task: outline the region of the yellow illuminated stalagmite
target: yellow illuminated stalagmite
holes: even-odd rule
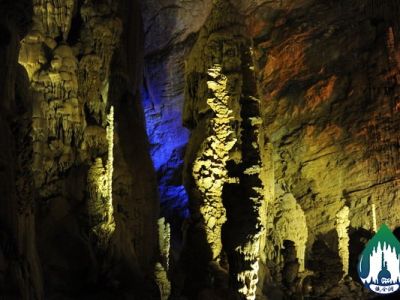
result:
[[[162,264],[165,268],[167,270],[169,269],[169,265],[170,245],[171,236],[170,227],[170,223],[166,222],[165,218],[160,218],[158,221],[158,227],[159,245],[161,260],[162,260]]]
[[[154,274],[155,280],[160,292],[161,300],[168,300],[171,293],[171,283],[168,277],[169,265],[170,243],[171,234],[170,233],[170,227],[169,223],[165,221],[165,218],[160,218],[158,221],[159,248],[161,262],[157,262],[155,266]]]
[[[108,210],[109,219],[111,219],[113,214],[112,197],[112,181],[113,171],[114,149],[114,109],[111,105],[110,112],[107,116],[107,119],[108,125],[106,129],[106,136],[108,144],[108,155],[106,169],[107,182],[107,186]]]
[[[108,156],[105,169],[101,158],[97,158],[94,163],[90,168],[88,174],[88,186],[89,196],[88,205],[89,219],[92,233],[94,234],[100,246],[104,248],[107,244],[115,229],[115,224],[113,214],[112,191],[113,163],[113,151],[114,129],[114,111],[112,106],[107,117],[108,125],[106,129],[108,145]]]
[[[230,151],[233,147],[237,140],[234,131],[231,126],[231,121],[233,118],[232,110],[228,107],[229,96],[227,92],[227,78],[221,72],[221,66],[216,65],[209,69],[208,74],[212,79],[207,82],[208,87],[213,94],[206,101],[216,115],[211,119],[210,124],[211,127],[209,135],[204,141],[201,146],[196,159],[193,164],[192,174],[198,189],[200,191],[203,201],[200,205],[200,212],[204,220],[207,241],[211,248],[213,260],[218,260],[222,249],[221,236],[221,229],[226,220],[226,213],[222,201],[222,195],[224,184],[228,182],[228,174],[226,166]]]
[[[258,93],[251,50],[251,43],[245,36],[244,26],[241,22],[241,17],[228,0],[217,0],[186,62],[186,79],[184,112],[183,116],[185,125],[193,131],[186,153],[186,184],[192,209],[191,228],[196,234],[188,238],[193,244],[191,251],[202,255],[193,261],[196,270],[192,276],[195,283],[207,278],[218,277],[221,273],[229,274],[229,283],[232,290],[249,300],[254,300],[256,295],[261,247],[265,244],[265,194],[263,178],[264,174],[261,160],[260,145],[264,142],[260,136],[261,120]],[[230,268],[222,258],[226,256]],[[203,284],[198,282],[196,289]]]
[[[35,92],[32,115],[33,165],[35,184],[40,197],[48,197],[48,190],[56,189],[61,179],[58,175],[67,171],[78,161],[87,162],[104,153],[103,144],[103,130],[106,125],[106,119],[108,100],[108,84],[111,59],[119,41],[122,30],[122,21],[115,15],[119,4],[114,0],[104,11],[104,6],[96,0],[84,0],[79,3],[73,0],[33,0],[33,23],[30,31],[22,41],[19,56],[19,63],[24,66],[28,73],[31,90]],[[81,14],[83,22],[79,32],[79,43],[71,43],[69,35],[73,16]],[[86,147],[90,141],[84,140],[88,132],[97,132],[92,147]],[[97,121],[88,127],[86,117]]]
[[[270,243],[267,243],[266,252],[269,260],[274,261],[278,266],[282,266],[283,260],[282,250],[284,247],[284,241],[289,240],[293,242],[296,249],[296,255],[299,265],[299,271],[302,272],[305,270],[305,257],[306,245],[308,237],[308,230],[306,222],[306,217],[301,207],[297,202],[293,194],[290,192],[288,187],[283,180],[279,180],[275,187],[276,197],[268,212],[268,221],[267,228]]]
[[[348,274],[349,268],[349,241],[348,228],[350,224],[349,217],[349,206],[344,206],[336,215],[336,228],[338,236],[339,241],[338,246],[339,255],[341,259],[343,268],[344,276]]]
[[[376,205],[374,204],[372,204],[372,226],[373,232],[377,233],[377,227],[376,212]]]

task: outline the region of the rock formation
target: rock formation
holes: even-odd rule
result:
[[[342,261],[343,269],[344,276],[348,275],[349,271],[349,239],[348,228],[350,224],[349,217],[349,208],[345,205],[336,215],[337,220],[336,221],[336,228],[338,236],[338,249],[339,255]]]
[[[9,177],[7,201],[19,204],[6,213],[14,218],[13,224],[4,217],[4,244],[14,250],[2,252],[4,256],[14,255],[10,265],[1,271],[10,279],[1,283],[8,296],[18,299],[46,299],[65,297],[80,297],[96,286],[92,295],[99,294],[105,299],[127,295],[145,298],[155,291],[146,289],[154,283],[144,278],[154,270],[156,252],[156,224],[158,209],[155,179],[148,151],[142,112],[138,96],[140,79],[136,74],[141,72],[141,63],[129,66],[119,63],[125,59],[144,61],[140,56],[142,44],[125,43],[120,37],[128,35],[139,40],[142,36],[140,20],[133,22],[125,14],[125,7],[129,6],[133,14],[140,15],[134,3],[122,1],[46,1],[0,2],[1,11],[7,11],[2,29],[8,38],[4,46],[6,50],[1,65],[10,74],[1,91],[5,115],[9,129],[2,147],[8,147],[12,154],[7,160],[12,167],[5,176]],[[135,151],[142,154],[140,160],[130,159],[132,140],[124,132],[131,132],[136,139]],[[143,174],[140,178],[136,173],[139,168]],[[108,113],[113,104],[115,112]],[[133,285],[127,274],[136,281]],[[118,60],[113,58],[118,52]],[[117,125],[114,129],[114,117]]]
[[[95,237],[101,248],[106,248],[111,237],[115,230],[114,210],[112,198],[113,191],[112,187],[113,181],[113,163],[114,159],[113,155],[114,139],[114,109],[111,105],[110,112],[107,117],[108,124],[106,131],[108,146],[106,167],[103,166],[102,158],[96,158],[95,162],[90,168],[88,172],[88,180],[87,184],[89,193],[88,206],[89,223],[91,228],[91,232]]]
[[[247,37],[252,37],[254,42],[255,69],[258,76],[263,125],[262,133],[265,137],[261,152],[263,164],[264,199],[267,206],[266,221],[266,245],[262,247],[261,259],[273,269],[282,262],[282,244],[284,237],[277,238],[278,232],[272,230],[277,221],[291,233],[291,238],[299,238],[304,258],[304,279],[307,275],[307,262],[314,243],[327,246],[337,253],[336,213],[345,205],[349,207],[349,230],[374,230],[371,202],[376,204],[375,216],[378,222],[387,222],[394,228],[399,223],[394,208],[398,192],[397,125],[397,100],[398,46],[396,12],[399,6],[392,1],[325,2],[317,1],[235,1],[231,3],[245,16]],[[171,110],[167,105],[179,106],[183,98],[182,85],[192,81],[189,75],[183,78],[182,57],[187,58],[194,40],[187,32],[196,32],[198,15],[193,23],[184,20],[197,10],[191,11],[174,0],[173,9],[162,2],[156,4],[151,1],[145,4],[144,12],[148,40],[157,40],[160,44],[147,44],[146,75],[151,103],[148,107],[148,120],[155,120],[157,128],[168,133],[159,138],[158,131],[148,131],[156,153],[168,148],[168,153],[174,153],[173,161],[179,161],[181,140],[175,146],[159,142],[182,130],[180,125],[170,121]],[[274,189],[283,185],[300,218],[281,217],[280,192],[274,194]],[[199,145],[206,137],[206,127],[200,121],[192,132],[186,152],[186,160],[191,160],[187,153],[195,153],[192,145]],[[179,164],[159,169],[159,178],[163,180],[172,174],[179,179]],[[156,24],[169,23],[171,35],[158,36]],[[210,110],[206,102],[202,102],[201,113],[189,120],[202,117],[209,118]],[[209,15],[210,1],[198,1],[195,6],[204,5],[204,15]],[[162,203],[164,211],[174,210],[172,199]],[[197,70],[193,75],[200,82],[207,72]],[[151,7],[157,7],[158,17],[156,22],[151,18]],[[179,21],[168,22],[171,11],[180,16]],[[292,227],[298,222],[301,226],[300,235]],[[271,266],[271,256],[278,260]],[[220,17],[227,21],[228,13]],[[199,91],[207,89],[204,83]],[[188,188],[190,203],[193,199]],[[191,65],[186,58],[186,68]],[[173,80],[166,74],[174,74]]]
[[[212,10],[186,63],[186,81],[184,115],[184,123],[193,131],[186,154],[187,184],[193,225],[200,236],[204,235],[206,246],[204,264],[216,263],[221,265],[222,250],[226,253],[228,259],[231,287],[247,299],[255,299],[258,276],[258,266],[260,255],[260,244],[264,229],[261,219],[265,212],[261,210],[264,199],[263,183],[261,179],[262,166],[261,162],[259,130],[261,124],[257,86],[255,79],[251,53],[251,44],[246,39],[243,32],[244,26],[238,21],[240,17],[228,1],[216,1]]]
[[[0,299],[300,299],[305,297],[327,299],[367,299],[373,296],[357,283],[357,257],[378,226],[386,224],[397,232],[400,224],[399,193],[400,26],[399,21],[400,6],[397,0],[336,1],[332,0],[206,0],[192,1],[170,0],[155,1],[121,0],[0,0],[0,168]]]
[[[160,258],[161,262],[157,262],[155,266],[155,272],[154,270],[155,279],[160,291],[160,295],[162,300],[168,300],[171,294],[171,283],[168,277],[169,268],[170,244],[171,233],[170,232],[170,226],[166,221],[165,223],[165,218],[160,218],[158,221],[159,248],[160,254]]]
[[[302,272],[305,270],[305,257],[308,238],[308,231],[306,219],[304,212],[301,207],[297,202],[292,193],[287,190],[287,186],[282,182],[279,182],[275,189],[275,199],[268,207],[267,218],[268,222],[267,227],[267,240],[265,249],[269,261],[275,263],[277,271],[281,269],[283,260],[281,250],[284,249],[284,241],[291,241],[296,251],[296,257],[299,263],[299,271]]]

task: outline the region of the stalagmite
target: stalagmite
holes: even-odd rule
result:
[[[89,220],[91,231],[95,236],[100,247],[105,248],[107,245],[115,229],[115,223],[113,214],[112,191],[113,163],[114,118],[114,111],[112,106],[108,118],[109,125],[106,127],[108,146],[108,155],[106,167],[103,166],[102,158],[97,158],[94,163],[90,168],[88,174],[88,189],[89,195],[88,206]]]
[[[338,236],[338,247],[339,255],[341,259],[343,268],[344,276],[348,275],[349,269],[349,241],[348,228],[350,224],[349,215],[349,211],[350,211],[348,206],[344,206],[336,215],[336,229]]]
[[[111,219],[113,214],[112,197],[112,185],[113,171],[114,149],[114,109],[111,105],[110,112],[107,116],[107,119],[108,125],[106,129],[106,136],[108,143],[108,155],[106,169],[107,181],[108,187],[107,185],[108,197],[108,205],[109,209],[108,211],[109,219]]]
[[[372,226],[373,232],[377,233],[377,228],[376,213],[376,205],[374,204],[373,203],[371,207],[372,213]]]
[[[159,241],[160,255],[162,260],[162,264],[166,271],[170,270],[169,269],[169,265],[170,245],[171,234],[170,231],[170,227],[169,223],[165,221],[165,218],[160,218],[158,221],[158,231]]]
[[[169,265],[170,243],[170,237],[171,239],[170,230],[170,225],[165,220],[165,218],[160,218],[158,221],[159,248],[160,254],[161,264],[160,262],[156,262],[154,274],[155,276],[155,280],[159,288],[161,297],[162,300],[168,300],[171,293],[171,283],[168,277]]]
[[[269,239],[269,243],[267,243],[267,255],[270,260],[274,261],[279,265],[284,261],[281,253],[285,240],[293,241],[296,251],[296,255],[299,265],[299,271],[303,272],[305,268],[305,253],[308,236],[308,231],[305,214],[301,207],[297,202],[292,193],[287,190],[287,186],[282,182],[278,182],[275,188],[276,192],[276,198],[274,202],[270,207],[270,211],[268,212],[269,220],[267,227]],[[278,244],[277,248],[273,247]]]
[[[202,145],[189,147],[188,157],[193,157],[188,171],[194,183],[188,185],[190,200],[196,209],[192,213],[194,222],[199,228],[203,228],[210,252],[210,260],[218,263],[223,249],[228,257],[230,285],[238,293],[248,300],[256,299],[260,253],[260,246],[265,244],[265,208],[264,202],[263,169],[261,160],[260,145],[264,142],[259,133],[263,122],[260,116],[259,100],[250,41],[246,40],[240,16],[230,2],[222,0],[214,2],[214,7],[199,36],[186,64],[186,84],[184,114],[184,123],[192,129],[193,143]]]
[[[161,263],[156,263],[155,268],[154,274],[155,276],[155,280],[159,288],[161,298],[159,299],[164,300],[168,300],[171,293],[171,284],[168,278],[167,272],[165,270]]]
[[[202,197],[203,201],[200,205],[200,212],[204,220],[207,240],[211,248],[213,260],[218,260],[222,249],[221,236],[222,225],[226,222],[226,214],[222,199],[223,186],[229,181],[226,165],[229,158],[229,153],[237,141],[234,130],[231,125],[233,117],[232,111],[229,107],[229,96],[227,92],[227,78],[221,72],[221,66],[216,65],[209,69],[208,74],[211,78],[206,82],[212,94],[206,101],[216,115],[210,121],[210,131],[209,135],[202,144],[197,157],[193,164],[193,177],[197,187]]]

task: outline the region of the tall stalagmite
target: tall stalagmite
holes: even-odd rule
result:
[[[186,156],[186,185],[189,195],[192,217],[191,230],[195,231],[202,241],[195,237],[189,239],[188,248],[198,245],[203,245],[202,253],[203,261],[196,262],[208,266],[209,270],[198,270],[202,274],[209,272],[210,276],[217,276],[218,269],[225,268],[228,257],[230,285],[233,290],[247,299],[255,299],[259,264],[261,239],[265,230],[261,220],[265,217],[264,193],[260,147],[261,140],[259,131],[262,123],[260,117],[258,93],[251,50],[251,42],[246,39],[241,18],[229,1],[215,1],[213,9],[199,35],[186,63],[186,78],[184,122],[192,131]]]

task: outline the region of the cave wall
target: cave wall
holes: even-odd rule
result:
[[[309,237],[308,246],[320,234],[326,233],[334,227],[335,215],[345,204],[350,207],[350,219],[352,228],[372,229],[372,204],[376,204],[378,223],[386,223],[393,227],[399,222],[395,203],[398,196],[398,145],[399,141],[398,126],[398,65],[397,61],[398,47],[394,24],[381,18],[369,16],[364,5],[354,3],[310,1],[301,7],[286,7],[267,9],[270,17],[262,16],[262,10],[249,20],[256,45],[256,56],[258,60],[260,86],[263,92],[264,125],[274,149],[275,179],[292,193],[305,213],[308,227],[313,232]]]
[[[321,275],[324,271],[312,257],[320,255],[322,248],[336,254],[335,261],[325,269],[337,269],[339,274],[329,274],[319,283],[322,287],[313,295],[320,296],[336,283],[327,283],[329,276],[341,279],[342,260],[347,254],[339,254],[340,243],[346,243],[347,237],[340,236],[338,228],[349,221],[349,234],[362,230],[373,232],[372,209],[375,204],[378,225],[386,222],[392,229],[398,226],[399,159],[398,68],[399,57],[398,28],[398,4],[392,1],[335,1],[297,0],[293,1],[231,1],[245,19],[248,36],[252,38],[262,108],[263,132],[266,141],[262,152],[267,181],[266,189],[267,211],[267,240],[263,254],[272,272],[279,277],[285,262],[281,249],[285,240],[290,240],[297,246],[297,257],[309,268]],[[179,2],[167,3],[155,1],[144,6],[157,6],[158,18],[145,17],[149,13],[144,8],[146,35],[153,43],[146,55],[146,89],[154,91],[149,93],[150,105],[146,113],[147,122],[166,129],[162,137],[167,139],[183,127],[180,123],[170,121],[181,115],[169,112],[168,105],[182,105],[184,79],[182,73],[193,67],[188,56],[199,34],[195,7],[189,11]],[[179,138],[170,144],[153,142],[152,153],[168,148],[167,153],[179,153],[183,144]],[[172,34],[157,35],[157,24],[167,24]],[[173,210],[179,201],[173,200],[162,203],[163,211]],[[159,180],[163,181],[172,173],[159,167]],[[171,21],[166,12],[172,10],[181,17]],[[151,140],[157,141],[159,131],[148,132]],[[348,220],[341,220],[342,212],[349,208]],[[181,160],[182,156],[173,155],[173,161]],[[175,75],[171,81],[166,73]],[[203,14],[209,15],[208,5]],[[191,16],[193,21],[187,22],[187,16]],[[163,67],[169,72],[159,72]],[[180,167],[171,167],[180,172]],[[196,5],[207,3],[199,1]]]
[[[189,137],[189,132],[182,124],[182,117],[184,81],[184,59],[194,42],[193,34],[197,32],[204,23],[212,7],[212,1],[208,0],[202,1],[145,1],[141,3],[144,26],[145,38],[145,83],[142,92],[147,125],[147,130],[151,146],[151,154],[158,177],[162,213],[172,222],[175,218],[181,220],[172,225],[179,232],[182,220],[188,216],[188,197],[182,182],[183,157]]]

